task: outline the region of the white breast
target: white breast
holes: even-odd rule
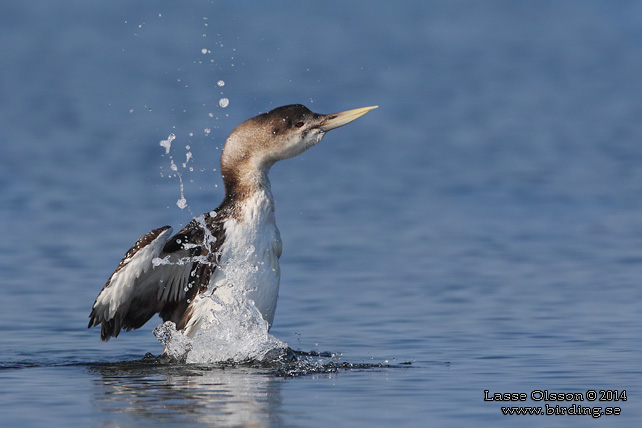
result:
[[[274,318],[278,297],[280,277],[279,259],[282,249],[280,234],[274,220],[274,207],[271,194],[268,189],[257,193],[245,201],[241,209],[240,219],[230,218],[224,222],[225,236],[217,269],[211,279],[209,286],[211,291],[200,296],[195,300],[192,320],[188,324],[186,333],[191,336],[199,329],[200,325],[210,317],[213,311],[225,310],[225,305],[232,304],[241,296],[252,300],[264,319],[271,326]]]

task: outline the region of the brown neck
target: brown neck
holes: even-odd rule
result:
[[[268,171],[253,167],[250,159],[243,159],[234,163],[233,167],[228,165],[228,162],[222,162],[221,169],[225,191],[225,200],[229,202],[234,201],[241,201],[258,191],[266,190],[270,191],[270,182],[268,178]]]

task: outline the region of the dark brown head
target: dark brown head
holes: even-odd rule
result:
[[[261,179],[275,162],[296,156],[321,141],[326,132],[344,125],[362,116],[377,106],[367,107],[327,115],[315,113],[304,106],[299,104],[280,107],[245,121],[236,128],[226,140],[221,159],[221,170],[228,188],[228,180],[243,181]]]

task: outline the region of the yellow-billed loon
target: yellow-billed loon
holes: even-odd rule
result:
[[[220,286],[229,280],[230,271],[235,262],[241,259],[254,267],[243,278],[243,284],[234,284],[247,290],[246,296],[253,301],[255,306],[270,327],[273,321],[277,302],[280,277],[279,259],[282,248],[279,231],[275,224],[274,205],[267,173],[275,162],[296,156],[321,141],[326,132],[350,123],[376,107],[365,107],[332,114],[317,114],[302,105],[287,105],[257,116],[242,123],[227,138],[221,157],[221,171],[225,188],[224,200],[218,208],[195,218],[179,232],[172,236],[172,227],[166,226],[153,230],[140,238],[126,254],[97,297],[92,309],[88,327],[101,325],[101,339],[105,341],[117,336],[122,329],[128,330],[140,328],[157,312],[164,321],[174,321],[177,329],[192,337],[209,318],[215,306],[225,302],[225,293],[228,288]]]

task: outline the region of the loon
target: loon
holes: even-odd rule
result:
[[[164,226],[153,230],[142,236],[127,252],[98,295],[92,308],[88,328],[101,325],[101,339],[105,341],[118,336],[122,329],[127,331],[141,327],[158,312],[164,322],[171,321],[189,337],[193,337],[207,322],[216,306],[226,301],[225,292],[229,293],[229,287],[223,287],[236,263],[245,262],[254,267],[241,283],[233,286],[244,288],[245,296],[253,301],[255,307],[271,328],[276,309],[280,278],[279,260],[282,250],[280,234],[275,222],[274,205],[268,174],[275,162],[298,155],[320,142],[327,132],[352,122],[378,106],[365,107],[332,114],[316,114],[301,104],[279,107],[245,121],[232,131],[225,143],[221,157],[221,170],[225,191],[224,199],[216,209],[196,217],[174,236],[171,226]]]

